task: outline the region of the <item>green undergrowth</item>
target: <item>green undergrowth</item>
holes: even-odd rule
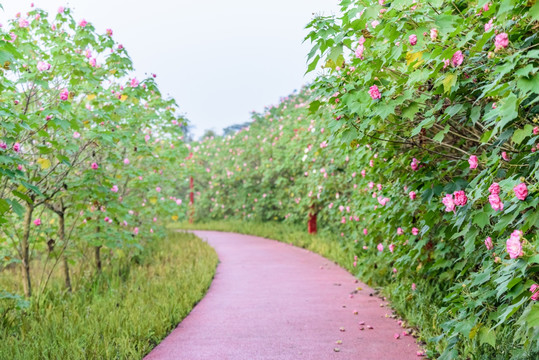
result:
[[[215,251],[208,245],[193,235],[186,233],[172,233],[167,237],[147,245],[146,251],[123,272],[105,268],[102,273],[70,293],[54,290],[43,296],[38,303],[34,298],[25,310],[11,307],[8,300],[0,301],[0,359],[140,359],[161,341],[190,311],[206,292],[212,280],[218,260]],[[3,272],[0,281],[0,285],[8,280],[9,273]],[[59,284],[52,284],[53,290]]]
[[[411,271],[409,277],[405,270],[400,273],[398,278],[393,274],[390,264],[384,262],[384,258],[379,256],[367,256],[359,258],[354,268],[354,251],[336,234],[322,231],[315,235],[309,235],[304,227],[274,222],[257,223],[230,220],[228,221],[217,221],[201,222],[193,224],[181,223],[173,224],[170,228],[183,229],[212,230],[248,234],[276,240],[313,251],[333,261],[347,270],[363,282],[379,291],[381,295],[387,297],[396,313],[405,320],[405,325],[415,329],[420,344],[425,345],[430,358],[438,358],[436,351],[431,346],[442,341],[443,324],[456,315],[448,311],[444,311],[443,300],[447,293],[447,288],[454,284],[449,284],[431,279],[418,279]],[[526,359],[536,359],[535,354],[531,354],[525,351],[515,352],[512,348],[513,339],[511,335],[513,330],[510,326],[500,326],[497,335],[497,343],[496,352],[487,344],[479,344],[478,338],[474,344],[475,355],[473,359],[481,360]],[[411,290],[414,282],[417,290]],[[447,345],[437,344],[443,347]]]

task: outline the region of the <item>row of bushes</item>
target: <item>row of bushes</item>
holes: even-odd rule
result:
[[[342,1],[340,15],[313,19],[307,39],[313,43],[308,70],[322,69],[312,87],[282,100],[280,104],[253,116],[253,125],[230,137],[209,138],[193,147],[195,156],[188,165],[197,176],[197,211],[200,218],[272,220],[304,224],[316,213],[320,229],[340,237],[342,246],[351,256],[363,281],[386,286],[402,313],[421,327],[431,355],[442,359],[465,358],[532,358],[539,353],[539,305],[534,302],[539,296],[538,208],[539,79],[538,4],[529,1],[507,0],[499,2],[477,1]]]
[[[178,156],[187,156],[183,140],[186,121],[178,112],[176,101],[162,97],[153,75],[139,81],[133,74],[133,65],[125,48],[114,40],[111,28],[99,34],[92,24],[81,18],[76,21],[70,9],[61,7],[52,15],[32,6],[29,12],[18,15],[0,28],[0,184],[0,271],[8,276],[6,269],[20,266],[23,280],[2,289],[0,311],[16,300],[19,307],[29,306],[25,299],[45,292],[52,275],[61,268],[67,291],[78,287],[71,279],[70,268],[82,263],[91,264],[94,270],[88,276],[101,272],[105,263],[112,264],[137,256],[148,241],[165,235],[164,224],[183,215],[177,179],[182,170],[172,170]]]

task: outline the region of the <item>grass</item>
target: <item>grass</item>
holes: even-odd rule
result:
[[[102,274],[80,286],[72,294],[59,290],[61,279],[54,279],[49,291],[39,301],[32,301],[27,310],[13,310],[3,313],[7,308],[5,303],[0,302],[0,319],[2,323],[0,330],[0,359],[134,359],[141,358],[160,342],[190,311],[206,292],[212,280],[218,260],[215,251],[199,238],[187,233],[171,233],[168,237],[150,244],[145,255],[129,267],[129,271],[119,272],[105,268]],[[9,273],[3,272],[0,286],[4,288],[4,282],[10,282]],[[13,272],[12,276],[20,274]]]

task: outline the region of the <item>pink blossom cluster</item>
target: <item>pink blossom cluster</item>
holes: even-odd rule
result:
[[[520,241],[523,235],[523,232],[519,230],[514,230],[509,239],[506,242],[506,249],[511,259],[514,259],[523,256],[522,244],[521,241]]]
[[[532,299],[530,300],[537,301],[539,298],[539,285],[537,284],[533,284],[530,288],[529,290],[532,294],[530,298]]]
[[[502,211],[504,207],[503,203],[500,198],[499,195],[500,191],[500,187],[498,183],[494,182],[489,188],[490,195],[489,195],[488,199],[491,206],[495,211]]]
[[[455,211],[457,205],[458,206],[462,206],[466,205],[468,200],[467,196],[464,191],[460,190],[461,191],[456,191],[452,194],[446,194],[444,198],[442,199],[442,203],[446,206],[445,210],[446,212],[450,212]]]

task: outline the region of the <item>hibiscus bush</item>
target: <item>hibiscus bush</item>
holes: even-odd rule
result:
[[[315,17],[308,26],[311,31],[305,40],[312,41],[308,70],[320,72],[311,88],[293,95],[261,114],[253,114],[253,125],[231,136],[206,140],[193,146],[194,156],[187,165],[196,176],[198,218],[273,220],[306,224],[310,214],[317,216],[319,229],[340,239],[339,244],[350,253],[351,266],[364,281],[385,286],[398,310],[421,329],[431,356],[443,358],[535,358],[539,352],[539,259],[537,229],[539,225],[538,203],[539,97],[539,4],[529,0],[477,1],[360,1],[342,0],[340,15]]]
[[[126,50],[113,40],[113,30],[100,33],[85,19],[75,20],[70,9],[61,7],[54,15],[33,7],[29,13],[21,14],[0,28],[0,62],[2,66],[0,96],[0,269],[7,272],[14,267],[21,267],[22,282],[2,291],[0,298],[13,299],[12,293],[29,295],[43,293],[55,268],[61,267],[67,289],[71,291],[70,265],[88,262],[98,273],[108,264],[115,266],[137,255],[145,243],[163,234],[165,224],[173,219],[178,221],[184,212],[176,179],[183,171],[172,167],[178,156],[185,156],[186,149],[182,146],[186,120],[178,114],[176,101],[162,97],[155,81],[155,74],[141,81],[132,75],[133,65]],[[32,269],[32,261],[39,261],[39,271]]]

